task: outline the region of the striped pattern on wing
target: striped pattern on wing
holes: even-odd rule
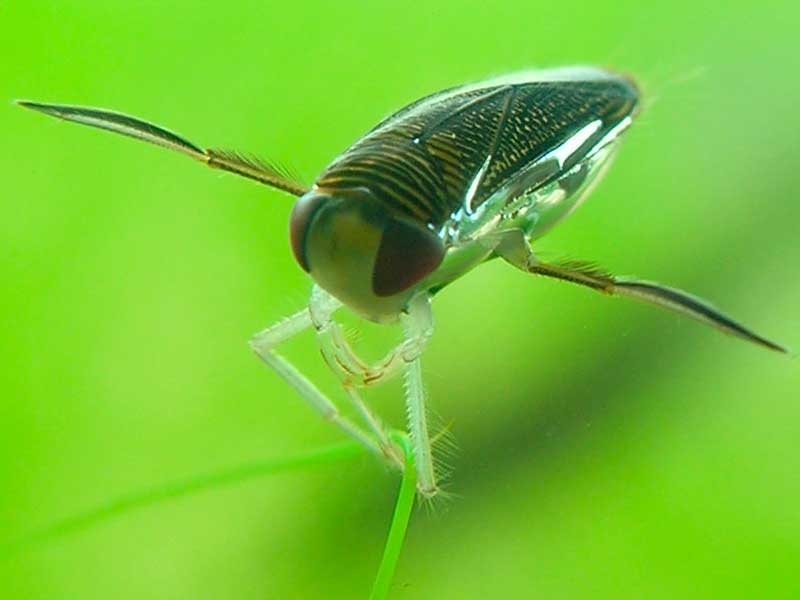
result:
[[[474,179],[485,165],[485,170],[476,188],[471,204],[476,207],[528,165],[560,144],[587,124],[599,119],[602,123],[598,136],[612,128],[621,117],[629,113],[636,101],[636,92],[628,81],[618,78],[586,81],[547,81],[468,87],[462,92],[454,91],[438,93],[410,105],[385,120],[357,141],[323,172],[316,183],[320,187],[332,190],[356,187],[367,187],[391,210],[436,226],[441,225],[461,206]]]

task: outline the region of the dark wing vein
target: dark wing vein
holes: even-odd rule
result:
[[[421,141],[425,141],[437,132],[441,126],[445,124],[475,105],[482,103],[507,90],[511,89],[510,86],[502,86],[471,99],[452,111],[446,112],[437,119],[427,125],[418,138]]]

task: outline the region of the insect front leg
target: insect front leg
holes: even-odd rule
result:
[[[312,325],[310,309],[304,309],[253,336],[250,341],[250,345],[262,361],[269,366],[312,406],[324,419],[333,423],[372,452],[381,457],[387,457],[386,451],[366,432],[340,413],[336,405],[293,365],[274,350],[277,345],[303,331]],[[390,456],[390,463],[402,469],[403,463],[394,456]]]
[[[378,446],[383,457],[401,468],[404,463],[402,452],[391,440],[387,431],[380,418],[371,411],[361,397],[356,388],[358,380],[353,377],[359,368],[368,369],[346,342],[340,326],[334,321],[332,316],[343,304],[318,286],[314,286],[308,311],[311,322],[315,328],[323,357],[329,366],[339,378],[350,402],[366,423],[378,441]]]
[[[417,485],[419,493],[429,498],[437,494],[439,490],[437,484],[430,437],[428,429],[424,387],[422,381],[420,356],[433,331],[433,321],[429,295],[421,294],[412,299],[405,314],[401,318],[408,344],[407,349],[414,349],[402,355],[405,365],[405,391],[408,423],[417,474]]]
[[[419,352],[417,339],[405,340],[381,359],[370,365],[360,358],[347,340],[342,328],[332,317],[333,312],[341,307],[341,303],[321,288],[316,285],[312,294],[312,317],[324,358],[330,367],[339,378],[345,387],[366,387],[387,381],[400,373],[405,363],[404,356]]]

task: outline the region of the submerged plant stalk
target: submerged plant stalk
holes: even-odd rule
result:
[[[94,527],[132,511],[200,492],[241,483],[248,480],[275,473],[316,466],[357,456],[363,452],[362,447],[354,442],[347,442],[330,446],[293,456],[256,462],[169,483],[152,489],[123,496],[86,512],[75,515],[54,523],[38,531],[33,532],[9,544],[0,544],[0,558],[13,554],[25,548],[48,543],[60,538]]]
[[[404,541],[410,516],[413,508],[416,490],[416,474],[413,456],[407,436],[399,433],[393,437],[405,454],[405,464],[403,476],[380,566],[374,582],[370,600],[385,600],[388,595],[393,579],[399,557]]]

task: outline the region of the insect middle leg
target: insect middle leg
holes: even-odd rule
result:
[[[401,317],[406,336],[407,347],[416,349],[413,353],[403,355],[405,366],[405,391],[408,423],[417,474],[417,489],[423,496],[430,498],[437,494],[439,490],[437,483],[431,443],[427,422],[426,395],[422,380],[420,356],[433,331],[433,320],[430,304],[430,297],[426,294],[421,294],[412,299],[406,311]]]
[[[313,409],[325,419],[333,423],[372,452],[382,458],[388,459],[393,466],[402,469],[403,463],[398,450],[390,451],[385,444],[388,440],[382,430],[378,442],[368,433],[340,413],[336,405],[293,365],[274,350],[277,345],[298,334],[312,325],[311,311],[304,309],[253,336],[250,345],[262,361],[268,365],[311,405]],[[348,394],[352,401],[352,396]]]

